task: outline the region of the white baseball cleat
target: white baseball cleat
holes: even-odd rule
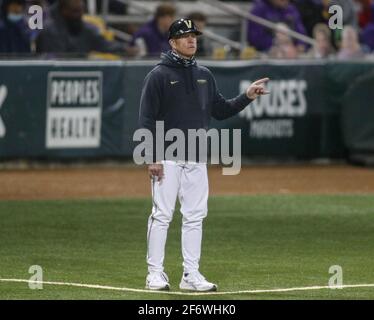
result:
[[[204,291],[217,291],[217,285],[213,283],[207,281],[203,275],[198,271],[195,271],[195,272],[184,274],[180,283],[180,289],[184,290],[197,291],[203,292]]]
[[[152,272],[147,275],[146,282],[146,287],[144,288],[151,290],[169,290],[170,288],[169,281],[168,277],[165,272]]]

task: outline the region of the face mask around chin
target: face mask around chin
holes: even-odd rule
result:
[[[23,14],[19,14],[9,13],[7,16],[8,21],[13,22],[11,23],[16,23],[21,21],[23,18]]]

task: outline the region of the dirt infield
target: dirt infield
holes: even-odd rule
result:
[[[150,186],[145,167],[116,166],[111,168],[101,167],[19,170],[0,170],[0,177],[1,184],[0,191],[0,200],[62,199],[103,198],[146,197],[150,196]],[[342,165],[327,166],[323,165],[315,165],[311,166],[253,166],[243,167],[241,173],[235,176],[223,176],[219,167],[209,167],[210,193],[214,195],[259,194],[348,194],[374,193],[374,170]]]

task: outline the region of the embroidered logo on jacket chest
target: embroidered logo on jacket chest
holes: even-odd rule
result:
[[[207,80],[205,79],[199,79],[198,78],[197,83],[202,84],[206,84],[207,82]]]

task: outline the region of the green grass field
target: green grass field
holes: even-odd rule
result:
[[[361,195],[343,196],[282,196],[255,196],[211,197],[209,203],[209,214],[204,223],[203,251],[200,270],[210,280],[218,283],[220,291],[228,291],[317,286],[326,286],[331,275],[328,271],[331,265],[340,265],[343,269],[343,284],[374,284],[374,197]],[[151,199],[120,200],[42,201],[0,201],[0,278],[30,279],[28,270],[31,265],[40,265],[44,272],[44,281],[68,282],[143,289],[146,275],[146,223],[151,204]],[[49,285],[45,284],[43,290],[30,290],[27,283],[0,282],[0,299],[230,299],[374,299],[374,287],[312,290],[285,292],[195,296],[171,295]],[[178,286],[182,272],[180,246],[180,213],[176,211],[169,233],[165,265],[172,286],[171,291],[179,291]]]

